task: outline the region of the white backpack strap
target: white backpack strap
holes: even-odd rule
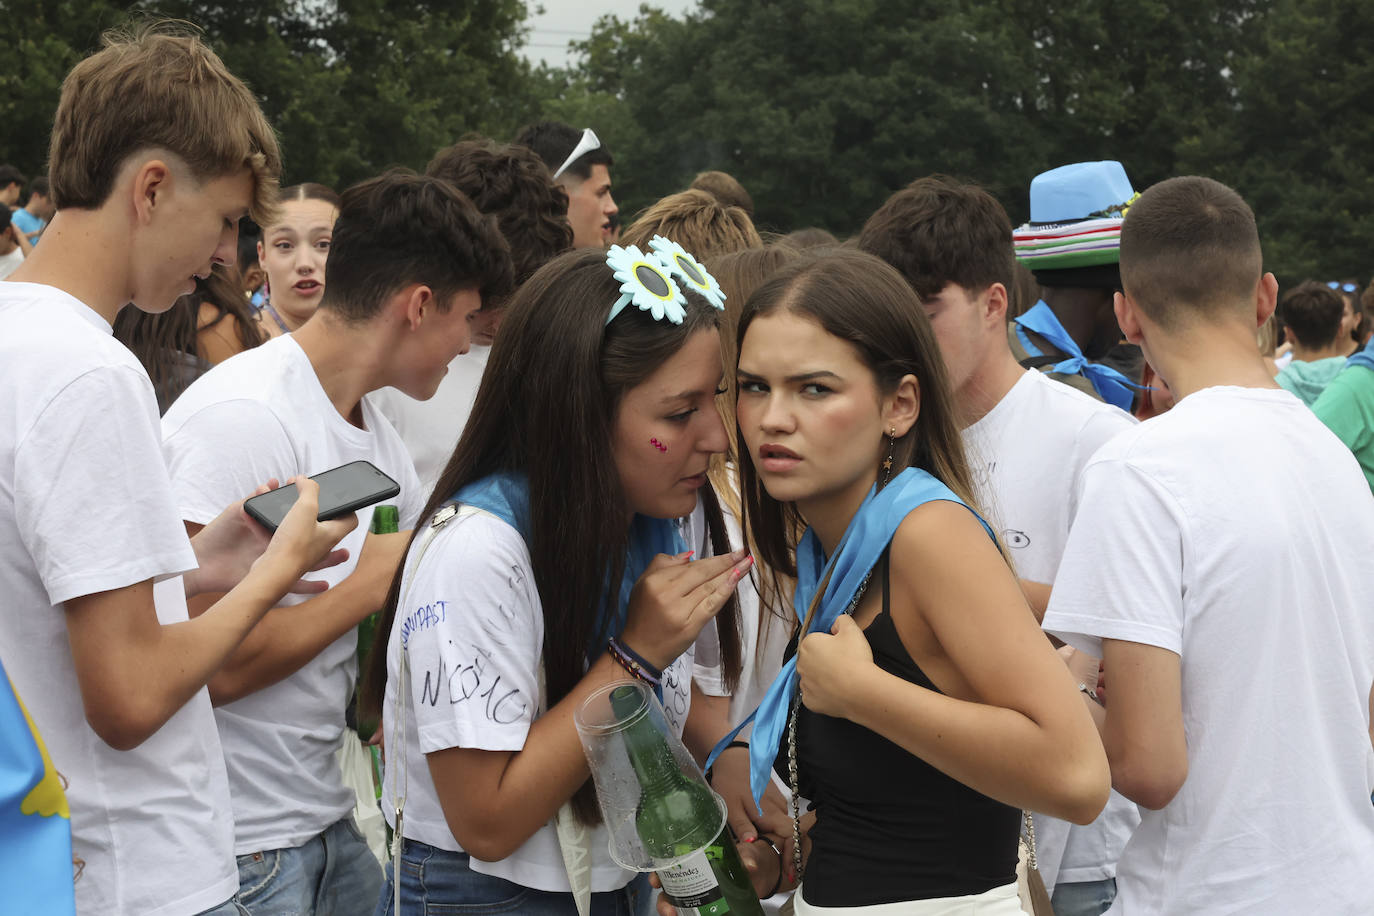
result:
[[[392,788],[394,808],[394,830],[391,853],[392,858],[394,897],[393,916],[401,916],[401,901],[399,864],[403,845],[403,819],[408,783],[407,757],[404,746],[410,688],[407,650],[403,646],[400,651],[399,680],[393,719],[401,746],[393,749],[393,765],[389,767],[392,778]],[[457,505],[450,501],[439,508],[420,538],[415,561],[408,576],[404,578],[398,608],[407,608],[415,573],[438,532],[457,514]]]
[[[555,818],[556,831],[571,890],[579,916],[589,916],[591,907],[591,867],[590,844],[591,830],[577,818],[570,800],[560,807]],[[541,715],[546,712],[547,696],[542,651],[538,667],[538,708]]]

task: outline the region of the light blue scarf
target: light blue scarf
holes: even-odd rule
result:
[[[1362,366],[1367,369],[1374,370],[1374,337],[1366,346],[1355,353],[1346,361],[1346,368],[1354,366]]]
[[[1031,356],[1044,356],[1032,343],[1025,333],[1027,329],[1039,335],[1068,356],[1050,367],[1051,371],[1065,375],[1083,375],[1104,401],[1129,412],[1133,401],[1133,389],[1141,388],[1117,370],[1105,365],[1087,360],[1077,343],[1064,328],[1050,307],[1042,300],[1024,314],[1013,319],[1020,341]]]
[[[797,549],[798,580],[793,603],[799,622],[804,622],[818,586],[829,576],[825,591],[807,632],[829,632],[837,617],[846,612],[869,572],[874,568],[904,519],[919,506],[936,499],[964,504],[947,486],[922,469],[906,468],[881,490],[871,489],[847,528],[834,557],[827,562],[814,530],[807,528]],[[798,680],[795,656],[788,660],[766,693],[758,709],[717,745],[707,766],[751,720],[755,722],[750,744],[751,789],[758,804],[768,784]],[[985,521],[978,518],[990,537],[995,537]]]
[[[617,637],[624,627],[628,605],[633,586],[657,554],[677,555],[686,550],[676,520],[654,518],[636,514],[631,524],[626,561],[618,592],[618,600],[613,613],[608,608],[603,612],[610,614],[609,620],[603,617],[599,631]],[[528,481],[521,475],[510,472],[498,472],[461,487],[453,498],[457,502],[490,512],[514,527],[528,546],[531,542]],[[593,644],[588,647],[589,657],[595,657],[604,646]]]

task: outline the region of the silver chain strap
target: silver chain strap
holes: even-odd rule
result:
[[[799,681],[797,691],[791,706],[787,733],[789,786],[791,791],[790,812],[792,820],[794,845],[793,863],[797,881],[799,885],[803,876],[802,845],[800,819],[800,800],[796,735],[799,710],[802,704],[802,693]],[[864,596],[872,574],[871,568],[865,576],[845,613],[852,616]],[[798,642],[798,654],[800,650],[800,636]]]

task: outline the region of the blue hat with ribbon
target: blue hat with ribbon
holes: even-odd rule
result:
[[[1030,185],[1031,220],[1012,233],[1016,257],[1034,271],[1086,268],[1118,264],[1120,228],[1126,212],[1138,196],[1119,161],[1106,160],[1068,164],[1037,175]]]

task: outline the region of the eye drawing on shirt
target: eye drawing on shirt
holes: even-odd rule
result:
[[[1003,542],[1010,548],[1021,549],[1029,546],[1031,542],[1030,538],[1023,532],[1015,529],[1005,529],[1002,533]]]

